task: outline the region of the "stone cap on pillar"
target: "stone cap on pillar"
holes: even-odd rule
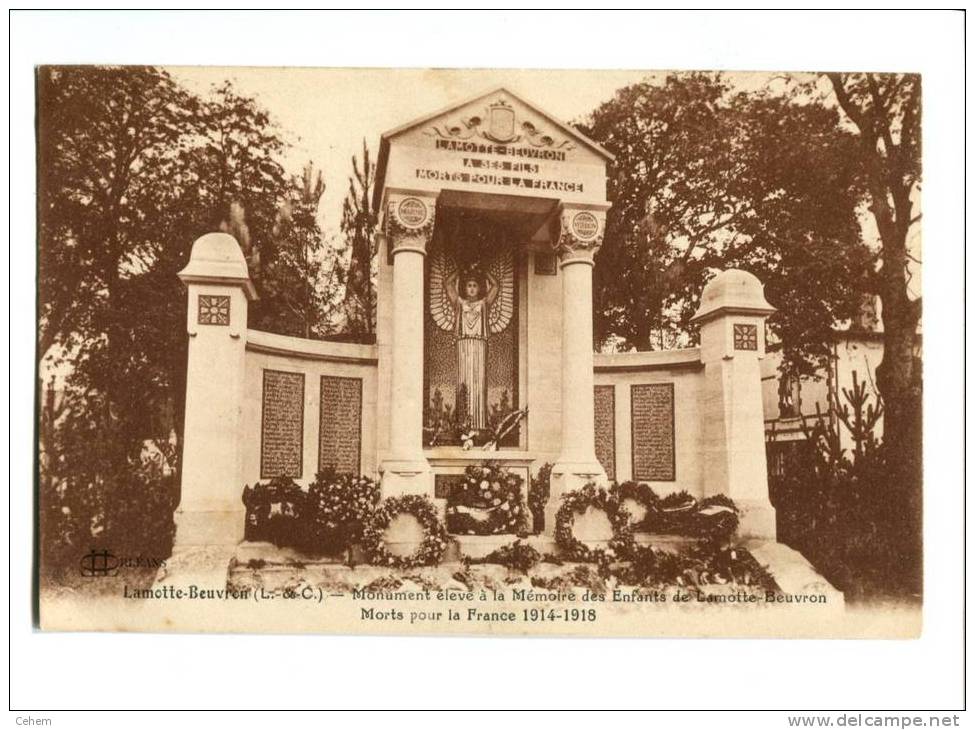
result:
[[[236,239],[231,234],[215,232],[206,234],[197,239],[193,244],[189,264],[177,274],[183,283],[224,284],[240,286],[250,301],[259,297],[250,276],[246,260]]]
[[[764,286],[756,276],[746,271],[735,269],[728,269],[721,272],[707,283],[703,289],[700,306],[696,314],[691,318],[691,322],[702,323],[720,315],[732,314],[761,316],[767,316],[775,312],[776,308],[767,302],[764,293]]]

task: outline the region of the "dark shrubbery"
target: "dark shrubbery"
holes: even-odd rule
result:
[[[40,546],[44,580],[61,585],[71,582],[71,578],[79,575],[80,560],[92,550],[106,550],[116,557],[129,559],[142,558],[150,565],[166,559],[171,555],[175,530],[174,514],[179,502],[179,484],[175,474],[165,474],[158,470],[133,466],[119,471],[116,477],[89,478],[78,474],[58,479],[41,478]]]
[[[892,486],[883,460],[875,458],[853,462],[846,460],[830,463],[819,451],[797,458],[785,467],[785,474],[773,480],[771,492],[776,509],[779,540],[802,552],[827,579],[846,594],[849,601],[920,596],[921,555],[907,549],[901,537],[914,517],[900,512],[895,501],[887,497]]]
[[[853,389],[842,391],[849,405],[834,406],[839,424],[833,424],[824,416],[802,419],[807,448],[792,451],[770,478],[770,495],[776,509],[778,539],[803,553],[828,580],[845,593],[848,600],[911,599],[921,597],[922,557],[919,547],[920,508],[908,510],[897,496],[909,487],[892,476],[883,444],[874,436],[874,426],[883,409],[869,405],[865,387],[854,377]],[[849,452],[841,447],[840,425],[850,433],[853,447]]]

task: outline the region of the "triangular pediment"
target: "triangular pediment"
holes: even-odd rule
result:
[[[440,139],[471,143],[525,145],[538,149],[570,153],[594,154],[605,163],[613,161],[613,155],[574,128],[507,89],[499,87],[492,90],[411,121],[383,134],[383,141],[422,142],[432,139]]]
[[[478,193],[541,197],[582,204],[605,205],[605,167],[614,157],[591,139],[508,89],[499,87],[408,122],[383,134],[379,154],[375,195],[378,204],[386,187],[404,190],[425,191],[458,190]]]

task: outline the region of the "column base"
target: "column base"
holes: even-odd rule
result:
[[[229,565],[239,544],[243,540],[246,513],[242,504],[240,509],[220,510],[206,510],[178,509],[174,516],[176,531],[172,554],[157,572],[155,584],[172,586],[185,589],[191,586],[221,589],[226,588]]]
[[[200,547],[222,545],[235,546],[243,540],[246,516],[246,511],[242,503],[240,508],[221,510],[208,510],[178,509],[174,515],[175,528],[174,549],[178,547]]]
[[[432,498],[434,494],[434,477],[429,462],[423,456],[406,459],[391,459],[383,461],[380,468],[381,476],[381,492],[383,497],[396,496],[407,494],[415,494],[426,495]]]
[[[201,588],[226,589],[229,571],[235,554],[236,546],[230,545],[190,546],[175,546],[172,554],[158,570],[153,585],[162,586],[171,586],[186,590],[192,587]]]
[[[609,483],[604,470],[598,461],[588,461],[572,462],[558,460],[553,467],[550,482],[550,496],[545,508],[545,525],[544,534],[550,536],[554,535],[556,515],[561,505],[561,496],[568,492],[578,490],[589,482],[593,482],[600,486],[605,486]]]
[[[767,500],[739,500],[733,498],[737,507],[741,510],[738,534],[739,539],[757,539],[775,541],[777,532],[776,527],[776,510]]]

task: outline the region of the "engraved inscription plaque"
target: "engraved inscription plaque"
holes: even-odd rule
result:
[[[304,374],[264,369],[263,376],[261,450],[261,478],[273,478],[279,476],[301,478],[303,469],[302,461],[304,402]]]
[[[464,474],[435,474],[434,479],[434,497],[438,499],[448,499],[454,486],[464,481]]]
[[[595,385],[594,390],[594,411],[595,445],[596,455],[608,478],[613,481],[616,477],[615,468],[615,385]]]
[[[319,448],[319,471],[330,466],[340,473],[346,473],[356,475],[360,474],[362,395],[362,378],[330,376],[321,376]]]
[[[675,469],[674,385],[670,383],[631,385],[632,472],[632,479],[647,481],[672,481],[676,480]]]
[[[537,275],[553,276],[557,274],[557,259],[555,253],[543,252],[536,252],[534,255],[534,273]]]

